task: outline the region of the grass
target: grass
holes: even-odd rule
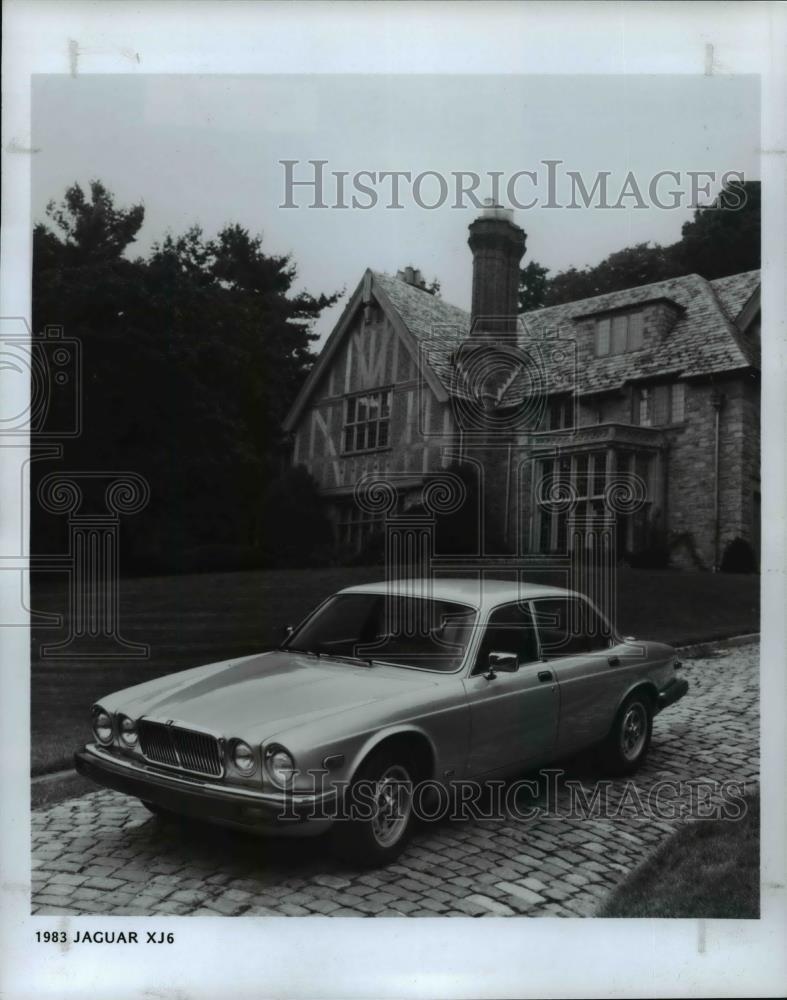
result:
[[[617,889],[598,915],[605,917],[694,918],[738,918],[757,919],[759,915],[759,844],[760,808],[759,794],[747,797],[748,812],[739,820],[707,820],[691,822],[679,830]]]
[[[138,682],[204,663],[249,654],[278,644],[283,625],[297,622],[319,601],[341,587],[383,578],[382,568],[358,567],[305,570],[258,571],[128,579],[121,581],[120,630],[125,639],[150,644],[149,660],[49,660],[41,655],[41,645],[66,638],[66,629],[32,628],[32,770],[35,775],[69,767],[74,748],[89,737],[88,714],[91,704],[103,695]],[[682,644],[759,630],[759,577],[622,569],[618,578],[618,626],[621,633]],[[67,614],[67,595],[63,587],[43,586],[40,580],[33,583],[32,606],[36,611]]]

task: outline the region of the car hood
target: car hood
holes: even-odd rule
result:
[[[268,738],[285,728],[435,686],[434,675],[388,666],[368,666],[283,651],[276,651],[198,668],[145,683],[100,700],[108,711],[122,711],[136,718],[143,716],[160,721],[172,721],[230,737]]]

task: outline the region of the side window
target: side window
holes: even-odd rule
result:
[[[611,636],[610,628],[585,600],[578,598],[545,598],[534,601],[535,620],[541,643],[542,654],[547,659],[596,651],[608,648]]]
[[[538,657],[537,643],[531,613],[526,603],[514,603],[495,609],[490,616],[485,630],[473,670],[474,674],[486,672],[488,665],[489,652],[505,652],[514,653],[518,656],[520,665],[536,661]]]

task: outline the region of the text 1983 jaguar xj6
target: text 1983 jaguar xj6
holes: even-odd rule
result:
[[[138,685],[103,698],[92,710],[94,740],[75,754],[76,770],[99,783],[137,797],[151,808],[263,832],[316,833],[331,827],[338,848],[357,862],[380,865],[394,858],[403,847],[412,818],[413,792],[422,782],[447,793],[455,782],[505,777],[599,744],[609,767],[622,774],[634,771],[647,752],[654,714],[683,696],[689,685],[675,673],[680,664],[672,648],[661,643],[617,638],[606,620],[582,594],[553,587],[478,580],[405,580],[346,588],[325,601],[273,651],[191,669]],[[366,810],[333,808],[364,786]]]

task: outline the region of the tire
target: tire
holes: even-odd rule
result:
[[[413,821],[413,766],[399,752],[383,750],[373,753],[360,767],[348,791],[348,805],[359,802],[373,814],[369,819],[338,818],[332,830],[332,844],[335,854],[343,860],[360,867],[380,867],[390,863],[400,855],[406,845]],[[362,782],[364,791],[359,791]]]
[[[651,741],[653,717],[652,700],[646,692],[635,692],[627,698],[621,707],[605,744],[603,754],[608,770],[617,775],[633,774],[640,766],[646,757]]]

